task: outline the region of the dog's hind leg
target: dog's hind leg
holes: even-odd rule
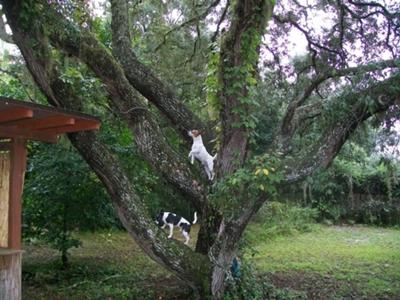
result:
[[[192,150],[189,154],[189,158],[191,162],[191,164],[194,164],[194,156],[192,152]]]
[[[212,180],[213,177],[212,172],[213,171],[210,171],[209,167],[206,165],[204,165],[204,168],[207,174],[208,179],[211,180]]]
[[[174,226],[172,224],[168,224],[170,229],[170,233],[168,237],[168,238],[172,238],[173,234],[173,230]]]
[[[187,231],[183,230],[182,233],[185,238],[185,240],[184,244],[188,245],[187,244],[189,243],[190,237],[189,233]]]
[[[215,175],[213,170],[214,166],[214,165],[213,161],[208,161],[207,166],[208,170],[209,180],[213,181],[212,180],[214,179],[214,175]]]

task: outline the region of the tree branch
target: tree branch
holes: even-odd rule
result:
[[[312,46],[330,53],[340,56],[338,57],[342,57],[342,53],[334,49],[329,48],[325,46],[314,41],[310,35],[309,35],[308,31],[309,30],[302,27],[295,21],[291,15],[287,17],[285,17],[277,15],[273,15],[273,19],[277,22],[282,24],[284,23],[288,23],[298,29],[305,37],[308,43],[310,51],[312,51]]]
[[[391,13],[386,9],[386,7],[379,3],[375,2],[360,2],[362,1],[355,2],[351,0],[348,0],[350,4],[351,4],[358,7],[376,7],[381,9],[383,15],[384,15],[389,18],[390,18],[396,15]]]
[[[296,130],[296,125],[299,123],[293,122],[295,116],[296,110],[306,102],[306,101],[317,88],[321,84],[327,80],[332,78],[336,78],[359,73],[364,73],[382,70],[389,68],[400,68],[400,60],[387,60],[355,67],[340,69],[341,70],[331,69],[317,75],[312,79],[310,83],[298,97],[289,104],[284,117],[282,121],[278,138],[280,151],[287,154],[290,149],[290,142],[292,137]]]
[[[212,37],[211,38],[211,42],[215,42],[217,37],[218,37],[222,23],[225,19],[229,8],[230,6],[230,0],[227,0],[227,2],[225,6],[222,14],[218,22],[217,27]]]
[[[0,39],[8,43],[13,44],[14,44],[14,42],[12,38],[12,35],[8,34],[6,30],[6,26],[3,20],[3,13],[1,9],[0,10]]]
[[[284,164],[288,166],[287,172],[284,183],[285,184],[300,180],[310,175],[319,168],[327,168],[338,153],[350,134],[354,132],[359,124],[374,115],[387,110],[391,106],[396,104],[400,99],[400,92],[397,87],[400,85],[400,72],[388,79],[379,82],[368,88],[360,92],[347,95],[343,98],[338,97],[337,101],[344,102],[342,101],[350,102],[357,99],[348,112],[327,130],[313,149],[300,157],[292,158],[293,162],[288,161]],[[371,99],[375,102],[371,103],[365,99]]]
[[[160,110],[171,122],[185,140],[189,141],[188,130],[195,129],[200,129],[206,132],[207,126],[179,100],[173,91],[153,74],[147,67],[140,63],[133,51],[131,45],[131,39],[127,24],[129,24],[128,7],[125,0],[121,1],[113,0],[111,2],[112,17],[113,45],[113,52],[123,67],[126,77],[132,85],[137,90]]]
[[[172,34],[172,33],[181,29],[189,25],[196,23],[205,18],[209,15],[213,8],[214,9],[220,2],[220,0],[214,0],[207,8],[204,12],[186,21],[166,32],[163,37],[163,41],[157,46],[155,47],[154,51],[156,52],[166,43],[167,39],[168,36]]]

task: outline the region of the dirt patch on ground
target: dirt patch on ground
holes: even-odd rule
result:
[[[340,281],[328,276],[323,276],[317,273],[297,271],[291,271],[289,272],[281,272],[267,273],[265,279],[278,288],[288,288],[305,294],[308,299],[364,299],[363,295],[361,295],[356,286],[350,282],[344,281]]]

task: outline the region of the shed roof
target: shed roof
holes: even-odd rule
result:
[[[0,138],[14,138],[16,137],[53,143],[57,141],[59,135],[64,133],[99,129],[100,125],[100,119],[83,113],[73,112],[63,109],[51,107],[34,103],[26,102],[3,97],[0,97]]]

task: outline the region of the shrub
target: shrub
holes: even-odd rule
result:
[[[237,279],[232,278],[228,279],[228,284],[227,291],[224,297],[224,300],[290,300],[298,299],[296,300],[306,299],[305,295],[287,288],[281,289],[277,288],[272,284],[269,281],[268,277],[259,275],[250,263],[244,262],[241,266],[241,277]]]
[[[31,155],[27,172],[23,203],[23,236],[26,240],[33,239],[39,239],[61,252],[61,258],[64,266],[68,266],[68,249],[80,246],[80,241],[72,237],[72,232],[77,229],[84,230],[92,230],[119,226],[119,222],[115,215],[114,210],[100,182],[78,154],[70,148],[60,144],[50,146],[35,144],[31,147]]]
[[[271,237],[282,235],[294,234],[300,232],[307,232],[312,230],[318,216],[318,210],[313,208],[305,207],[300,207],[292,204],[288,204],[274,201],[275,202],[270,202],[263,206],[253,220],[257,224],[262,227],[262,230],[266,236]]]

